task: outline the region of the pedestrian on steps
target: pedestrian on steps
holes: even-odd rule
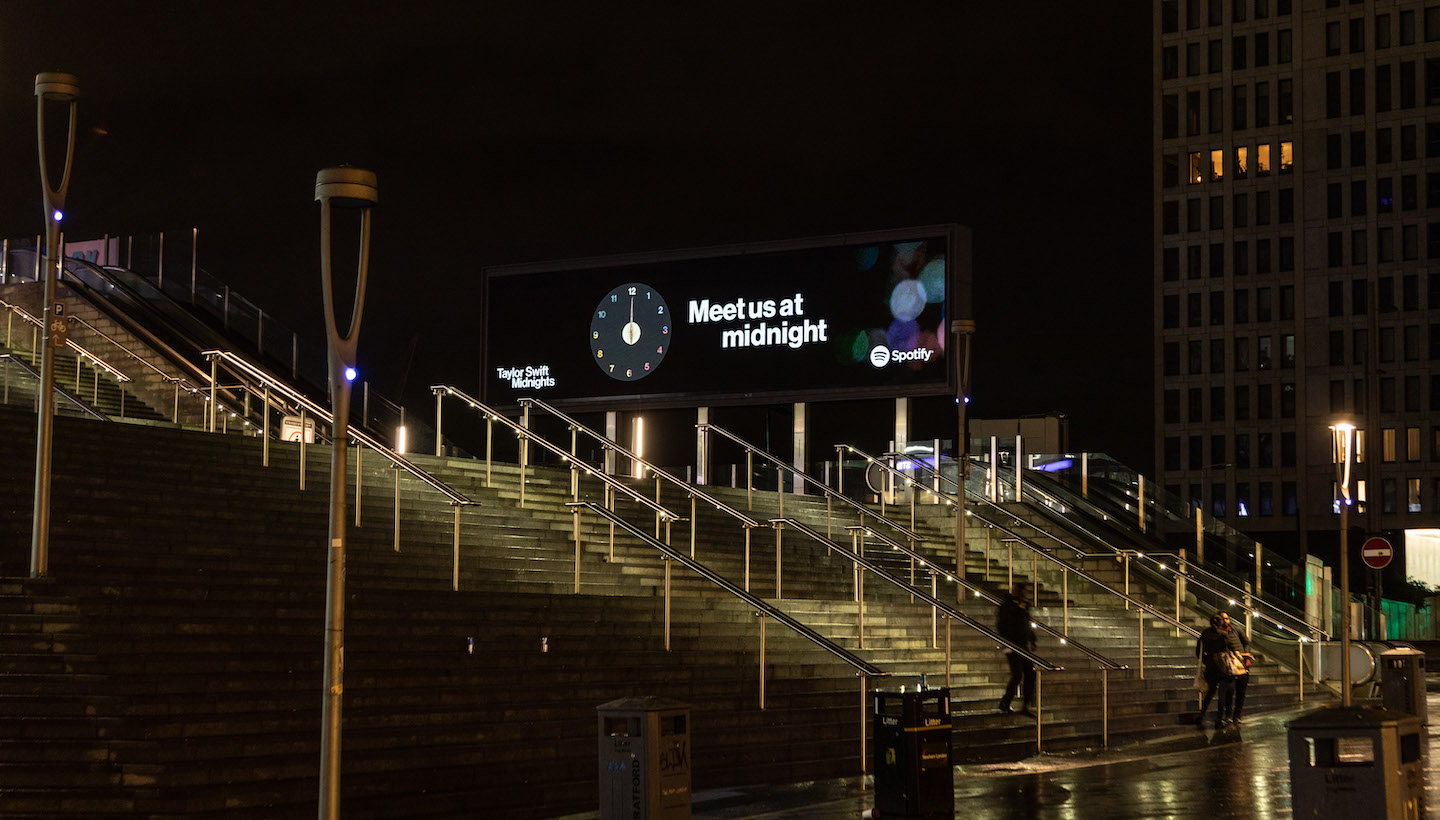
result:
[[[1218,612],[1211,616],[1210,625],[1197,639],[1196,654],[1201,663],[1207,687],[1200,709],[1195,721],[1197,728],[1203,729],[1204,716],[1213,698],[1219,693],[1216,717],[1216,728],[1232,723],[1234,718],[1234,701],[1237,674],[1228,667],[1226,653],[1233,653],[1242,660],[1251,657],[1238,631],[1232,627],[1229,613]]]
[[[1007,598],[999,607],[997,613],[997,632],[1012,645],[1033,651],[1037,645],[1035,633],[1029,613],[1030,600],[1028,587],[1024,582],[1015,584]],[[1006,654],[1011,674],[998,708],[1001,713],[1010,713],[1012,700],[1023,690],[1022,714],[1032,716],[1035,697],[1036,674],[1033,662],[1020,653],[1007,649]]]

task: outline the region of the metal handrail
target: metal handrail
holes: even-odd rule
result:
[[[620,527],[645,544],[661,552],[667,559],[675,561],[767,615],[780,621],[800,635],[846,663],[859,672],[871,676],[885,676],[889,674],[851,653],[766,601],[744,590],[699,562],[650,535],[608,509],[591,501],[567,502],[566,507],[587,509]]]
[[[1193,573],[1202,572],[1219,583],[1224,584],[1242,595],[1246,594],[1243,589],[1205,569],[1200,563],[1171,554],[1145,551],[1134,551],[1141,557],[1167,555],[1186,568],[1184,573],[1187,583],[1192,583],[1207,591],[1228,599],[1233,596],[1223,590],[1215,589],[1195,577]],[[1304,630],[1329,636],[1316,625],[1306,622],[1265,599],[1262,591],[1257,590],[1250,593],[1252,599],[1291,621],[1290,630],[1299,633],[1294,624],[1300,624]],[[1128,551],[1111,546],[1104,536],[1096,533],[1079,521],[1065,516],[1064,521],[1094,542],[1112,548],[1114,555],[1122,556]],[[1027,482],[1024,489],[1042,498],[1064,506],[1072,506],[1045,490]],[[1252,614],[1269,620],[1282,630],[1288,627],[1275,616],[1256,610]],[[1083,556],[1089,555],[1086,551],[1060,538],[1049,535],[1057,542]],[[977,496],[979,502],[999,510],[1019,521],[1024,521],[1012,512]]]
[[[97,369],[104,370],[119,382],[128,382],[132,379],[94,354],[79,345],[75,342],[67,339],[66,347],[74,352],[83,359],[89,359]],[[46,324],[40,319],[32,315],[22,307],[0,300],[0,306],[20,315],[22,319],[43,329]]]
[[[1252,615],[1272,621],[1279,629],[1300,633],[1301,629],[1293,625],[1299,623],[1300,627],[1324,640],[1328,640],[1331,635],[1317,624],[1311,624],[1278,609],[1275,605],[1265,601],[1259,592],[1248,592],[1205,568],[1199,563],[1172,553],[1131,551],[1117,550],[1119,554],[1134,552],[1137,558],[1154,560],[1161,570],[1169,570],[1169,565],[1159,559],[1164,558],[1172,559],[1177,567],[1173,572],[1183,577],[1188,585],[1193,584],[1206,591],[1229,600],[1249,596],[1254,602],[1274,610],[1292,622],[1288,627],[1275,616],[1252,608]],[[1202,573],[1218,585],[1231,588],[1229,592],[1222,588],[1218,589],[1197,578],[1196,573]],[[1098,557],[1110,557],[1104,553]],[[1183,572],[1178,567],[1184,567]]]
[[[208,350],[201,353],[208,359],[222,359],[254,380],[323,421],[333,422],[333,416],[329,410],[242,358],[228,351]],[[350,438],[368,447],[385,458],[395,467],[412,475],[447,497],[454,504],[460,506],[476,505],[473,500],[431,475],[362,430],[349,426],[348,433]]]
[[[103,421],[112,421],[107,416],[91,407],[82,400],[58,384],[54,384],[51,389],[68,400],[83,412]],[[34,378],[37,382],[41,380],[41,374],[28,363],[10,353],[0,353],[0,361],[13,364]]]
[[[535,443],[561,458],[564,462],[573,463],[576,469],[582,469],[608,486],[628,496],[633,500],[648,508],[662,518],[672,521],[680,521],[685,519],[661,505],[649,499],[632,488],[601,471],[597,472],[589,466],[583,466],[567,452],[535,433],[517,424],[495,410],[457,388],[446,385],[434,385],[431,391],[443,391],[466,402],[486,416],[488,420],[500,422],[518,436]]]
[[[532,398],[523,398],[518,401],[523,406],[535,406],[550,413],[568,424],[572,429],[584,433],[603,445],[641,465],[654,475],[680,487],[690,496],[692,503],[698,497],[750,528],[761,528],[768,525],[737,510],[694,485],[673,475],[616,442],[591,429],[574,418],[541,400]],[[572,456],[579,457],[572,451]]]
[[[808,525],[793,519],[784,518],[772,520],[772,525],[777,522],[793,528],[841,555],[866,571],[877,576],[908,594],[921,599],[947,616],[964,624],[979,632],[988,639],[992,639],[1008,650],[1019,654],[1034,663],[1044,671],[1057,671],[1065,668],[1053,664],[1025,648],[1012,643],[994,631],[929,594],[912,586],[886,572],[877,564],[849,551]]]
[[[1199,570],[1219,582],[1228,583],[1194,562],[1173,556],[1177,562],[1186,567],[1185,578],[1187,584],[1192,583],[1204,590],[1228,599],[1232,596],[1221,590],[1214,589],[1189,573],[1193,570]],[[908,483],[939,497],[943,496],[925,485],[854,448],[847,445],[840,445],[900,477]],[[1012,512],[967,489],[967,499],[973,502],[1003,513],[1017,521],[1027,523]],[[1253,602],[1255,600],[1295,622],[1302,624],[1306,630],[1316,631],[1316,627],[1295,618],[1267,601],[1258,593],[1251,593]],[[1047,531],[1047,536],[1059,544],[1072,550],[1080,557],[1093,557],[1089,552]],[[1096,542],[1106,546],[1111,546],[1103,537],[1093,532],[1080,523],[1067,518],[1066,521]],[[956,482],[946,477],[930,465],[918,464],[918,469],[932,473],[935,478],[956,487]],[[1274,616],[1257,611],[1252,614],[1258,617],[1267,618],[1282,630],[1288,628]],[[1043,497],[1051,497],[1048,493],[1027,483],[1026,488],[1032,492]],[[992,526],[1003,529],[989,517],[982,514],[981,519]],[[1113,555],[1124,555],[1126,551],[1113,548]],[[1232,588],[1244,595],[1243,590],[1230,584]],[[1136,553],[1142,557],[1158,553]],[[1299,633],[1297,629],[1292,625],[1289,630]],[[1054,499],[1058,503],[1063,503],[1058,499]],[[1007,529],[1007,533],[1014,533]]]
[[[1032,624],[1047,634],[1059,639],[1062,644],[1072,646],[1098,663],[1112,669],[1126,669],[1128,665],[1118,662],[1098,653],[1081,643],[1037,620],[1032,620]],[[863,531],[863,535],[874,537],[894,551],[898,551],[919,562],[934,574],[939,572],[934,563],[907,546],[899,543],[879,533],[875,533],[864,527],[852,526],[846,530]],[[992,604],[999,605],[1003,602],[987,591],[963,578],[947,572],[945,576],[947,580],[953,582]]]
[[[1189,625],[1148,605],[1141,601],[1113,588],[1081,569],[1074,567],[1035,544],[1030,538],[991,520],[985,516],[976,514],[980,519],[990,526],[1009,536],[1048,561],[1058,564],[1066,571],[1073,573],[1103,590],[1118,597],[1141,610],[1188,632],[1193,635],[1198,636],[1200,632]],[[981,504],[992,506],[990,502],[980,499]]]
[[[749,453],[758,455],[776,464],[779,469],[791,471],[793,475],[800,477],[806,484],[820,489],[828,500],[838,500],[850,506],[863,515],[877,519],[901,533],[908,539],[918,542],[926,540],[923,536],[904,526],[862,505],[830,488],[823,482],[785,463],[775,456],[750,444],[729,431],[710,423],[701,423],[696,425],[697,430],[704,432],[715,432],[739,445]]]

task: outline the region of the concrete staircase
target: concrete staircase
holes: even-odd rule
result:
[[[863,648],[853,590],[844,515],[831,522],[834,546],[782,533],[782,597],[775,597],[775,531],[751,532],[750,590],[893,676],[864,682],[847,665],[774,623],[765,630],[764,709],[760,710],[760,625],[753,609],[682,568],[671,573],[670,651],[664,649],[664,562],[652,548],[618,531],[593,515],[581,517],[579,594],[569,472],[531,468],[521,509],[517,467],[473,461],[417,456],[414,461],[479,504],[460,510],[459,591],[450,588],[456,513],[434,490],[369,456],[360,468],[360,526],[349,529],[342,787],[346,817],[544,817],[592,809],[597,797],[595,706],[620,697],[661,695],[690,703],[695,788],[857,775],[860,771],[865,687],[946,683],[945,623],[900,589],[867,579]],[[314,815],[318,783],[329,448],[308,447],[303,491],[297,446],[273,443],[267,468],[256,438],[58,419],[49,578],[28,580],[34,414],[0,410],[0,623],[0,808],[7,816],[294,817]],[[1145,678],[1138,675],[1137,616],[1071,585],[1069,635],[1131,667],[1107,674],[1109,712],[1101,713],[1101,670],[1074,647],[1047,640],[1040,653],[1066,668],[1042,676],[1043,749],[1056,751],[1180,731],[1193,704],[1193,642],[1151,618],[1145,629]],[[1009,671],[993,640],[952,624],[949,675],[956,714],[956,750],[960,760],[1009,760],[1035,753],[1036,723],[993,711]],[[695,557],[739,585],[746,576],[743,529],[722,513],[702,503],[696,507]],[[966,576],[998,594],[1010,569],[976,537],[967,541]],[[1261,665],[1251,688],[1251,708],[1288,704],[1282,669]],[[814,497],[786,497],[784,514],[825,530],[825,504]],[[1042,573],[1037,618],[1058,624],[1061,586]],[[945,555],[944,518],[921,522],[937,564]],[[762,521],[779,515],[778,498],[759,493],[749,514]],[[968,599],[960,609],[980,622],[993,623],[993,605]],[[621,501],[618,512],[641,527],[654,526],[646,509]],[[908,559],[866,550],[896,575],[908,578]],[[663,488],[661,502],[688,517],[684,493]],[[746,509],[745,492],[706,488],[727,504]],[[672,525],[671,542],[689,547],[691,521]],[[600,499],[598,482],[582,479],[580,497]]]

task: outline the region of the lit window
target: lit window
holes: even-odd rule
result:
[[[1235,175],[1242,177],[1247,175],[1249,168],[1249,154],[1247,146],[1240,146],[1235,148]]]
[[[1422,511],[1422,507],[1420,493],[1420,478],[1409,478],[1407,481],[1407,511],[1413,513],[1418,513]]]
[[[1270,173],[1270,155],[1271,153],[1269,144],[1262,144],[1257,146],[1256,167],[1256,175],[1264,175]]]
[[[1224,152],[1222,148],[1210,151],[1210,179],[1213,181],[1222,179],[1224,174],[1223,167]]]
[[[1284,173],[1289,172],[1293,165],[1293,143],[1290,141],[1282,141],[1279,145],[1280,149],[1279,154],[1279,172]]]
[[[1188,179],[1190,183],[1195,184],[1203,181],[1203,175],[1202,156],[1200,152],[1193,152],[1188,155],[1189,159],[1189,174]]]
[[[1393,428],[1384,428],[1382,431],[1382,461],[1388,463],[1396,461],[1396,447],[1397,443],[1396,430]]]
[[[1357,428],[1354,432],[1355,441],[1354,446],[1355,456],[1355,460],[1357,464],[1365,462],[1365,431]]]

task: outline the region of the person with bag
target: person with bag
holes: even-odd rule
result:
[[[1249,681],[1250,668],[1255,658],[1250,651],[1246,634],[1240,628],[1233,628],[1233,632],[1238,638],[1242,646],[1241,659],[1243,663],[1243,670],[1235,679],[1235,689],[1234,706],[1231,715],[1231,722],[1238,725],[1241,721],[1242,713]]]
[[[1233,629],[1228,613],[1218,611],[1210,618],[1210,626],[1197,639],[1196,652],[1207,687],[1195,723],[1197,727],[1203,730],[1204,717],[1211,701],[1218,692],[1216,727],[1232,723],[1236,679],[1245,673],[1245,659],[1249,654],[1237,630]]]

